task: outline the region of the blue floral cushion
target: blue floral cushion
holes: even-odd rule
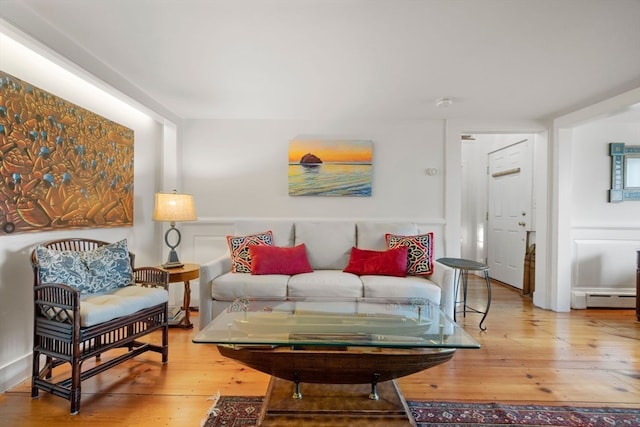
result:
[[[132,281],[133,275],[126,240],[122,240],[118,242],[102,246],[90,251],[58,251],[39,246],[36,250],[36,257],[39,264],[40,283],[59,283],[66,284],[75,288],[83,294],[97,293],[129,285]]]
[[[132,283],[133,274],[130,262],[129,252],[127,246],[127,241],[123,239],[117,242],[99,247],[91,251],[81,252],[81,256],[85,265],[87,265],[91,282],[97,287],[102,287],[102,291],[126,286]]]
[[[39,268],[39,279],[41,283],[57,283],[66,284],[79,290],[84,293],[88,292],[88,271],[86,266],[82,261],[79,252],[71,251],[61,251],[53,250],[40,246],[36,247],[36,256]]]

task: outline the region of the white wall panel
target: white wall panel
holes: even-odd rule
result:
[[[574,308],[584,308],[588,306],[589,295],[606,295],[606,298],[618,296],[631,296],[635,294],[637,252],[640,248],[640,228],[577,228],[573,230],[572,306]],[[616,304],[624,304],[618,306],[627,306],[628,301],[620,300],[614,304],[605,302],[606,306],[616,306]],[[594,304],[599,304],[597,297]]]

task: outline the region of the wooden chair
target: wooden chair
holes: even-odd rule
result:
[[[30,256],[34,273],[34,320],[32,382],[32,397],[37,397],[40,389],[64,398],[70,401],[70,412],[74,414],[79,413],[82,381],[147,351],[156,352],[162,354],[162,363],[168,362],[168,301],[139,310],[129,315],[119,317],[91,326],[81,327],[80,307],[81,303],[80,292],[74,288],[62,283],[53,284],[40,282],[38,262],[35,249]],[[136,286],[161,288],[168,292],[169,275],[166,271],[152,267],[134,268],[135,255],[129,251],[130,264],[133,270],[133,280]],[[90,251],[109,243],[97,240],[73,238],[52,241],[40,244],[48,249],[64,251]],[[101,354],[116,348],[127,348],[126,352],[86,370],[82,371],[82,365],[85,360],[95,357],[99,360]],[[71,372],[69,377],[57,382],[52,381],[54,368],[67,363],[70,363]],[[139,341],[140,338],[156,330],[162,330],[162,344],[158,345]],[[41,367],[42,356],[44,361]]]

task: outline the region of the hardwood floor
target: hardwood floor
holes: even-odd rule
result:
[[[593,309],[559,313],[538,309],[512,289],[494,283],[492,307],[486,321],[487,332],[478,330],[479,314],[469,314],[458,321],[483,347],[478,350],[458,350],[452,360],[444,364],[399,380],[400,388],[408,400],[456,401],[589,406],[640,407],[640,326],[632,309]],[[209,399],[217,393],[224,395],[264,395],[269,377],[221,357],[214,346],[191,343],[195,330],[171,329],[169,364],[162,366],[158,354],[145,354],[83,382],[81,409],[79,415],[69,416],[69,402],[41,391],[38,399],[31,399],[29,380],[0,395],[0,426],[45,426],[90,425],[94,427],[123,425],[132,426],[198,426],[213,402]],[[469,300],[482,306],[484,292],[482,282],[473,278],[470,282]],[[198,322],[197,312],[191,320]]]

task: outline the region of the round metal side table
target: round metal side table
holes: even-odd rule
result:
[[[479,324],[479,328],[483,331],[487,329],[483,325],[489,311],[491,300],[491,285],[489,277],[489,267],[482,263],[471,260],[459,258],[440,258],[436,261],[454,269],[454,295],[456,309],[458,304],[462,304],[463,317],[466,317],[467,310],[477,313],[484,314]],[[483,311],[467,306],[468,275],[468,271],[482,271],[485,279],[487,291],[487,303],[486,307]],[[458,296],[460,288],[460,284],[462,284],[462,301],[458,301]],[[456,314],[457,310],[454,310],[454,322],[456,319]]]

